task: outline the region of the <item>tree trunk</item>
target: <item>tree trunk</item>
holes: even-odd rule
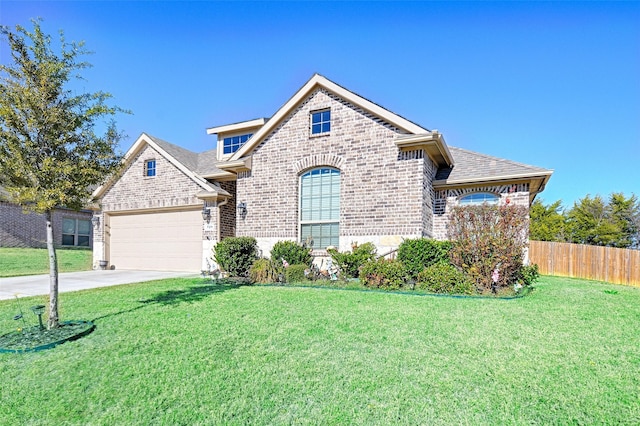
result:
[[[48,329],[57,328],[59,323],[58,312],[58,268],[56,251],[54,245],[52,218],[52,211],[48,210],[45,214],[46,220],[46,226],[47,246],[49,258],[50,278],[49,305]]]

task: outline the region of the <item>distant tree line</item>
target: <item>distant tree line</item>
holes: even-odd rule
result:
[[[562,206],[561,199],[547,205],[541,200],[536,200],[530,208],[530,239],[542,241],[568,242],[573,243],[623,248],[640,249],[640,203],[637,196],[633,193],[628,198],[622,193],[612,193],[606,201],[600,194],[592,198],[589,194],[574,203],[573,207],[566,209]]]

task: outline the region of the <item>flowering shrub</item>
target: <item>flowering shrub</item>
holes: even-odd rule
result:
[[[480,291],[491,291],[495,293],[502,287],[513,285],[518,280],[520,272],[523,266],[523,253],[527,245],[528,225],[528,213],[526,207],[506,204],[498,206],[485,204],[477,206],[456,206],[452,211],[448,232],[452,243],[451,262],[469,276]]]

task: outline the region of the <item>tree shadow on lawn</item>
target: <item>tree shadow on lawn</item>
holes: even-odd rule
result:
[[[236,289],[247,284],[247,282],[243,280],[222,279],[213,281],[208,279],[199,284],[191,285],[183,289],[169,290],[159,293],[150,298],[138,300],[141,305],[123,311],[103,315],[92,320],[92,322],[106,318],[136,311],[151,305],[158,304],[166,306],[176,305],[182,303],[191,303],[200,301],[214,294],[221,293],[230,290]]]

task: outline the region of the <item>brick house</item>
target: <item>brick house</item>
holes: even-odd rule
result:
[[[21,206],[8,202],[8,193],[0,186],[0,247],[23,247],[42,248],[46,247],[46,220],[44,215],[25,211]],[[93,239],[91,221],[93,212],[89,210],[77,211],[60,208],[53,211],[52,218],[53,222],[54,244],[59,247],[92,247]]]
[[[513,203],[528,206],[547,183],[553,171],[448,146],[442,134],[422,127],[316,74],[268,119],[260,119],[209,128],[206,133],[217,136],[217,148],[201,153],[195,153],[143,133],[125,155],[126,167],[120,175],[96,190],[94,194],[101,208],[94,213],[100,222],[94,233],[94,262],[104,259],[116,268],[198,270],[205,267],[216,242],[227,236],[251,236],[256,238],[263,254],[267,255],[275,242],[282,240],[311,241],[316,252],[321,254],[328,245],[347,251],[353,242],[374,242],[380,253],[397,247],[404,238],[426,237],[445,239],[449,209],[458,203],[499,202],[508,196]]]

